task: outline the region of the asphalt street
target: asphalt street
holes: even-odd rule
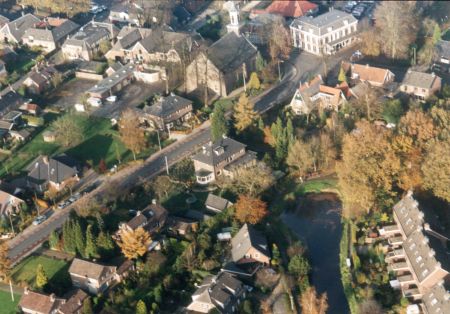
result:
[[[203,145],[210,141],[210,127],[208,121],[185,138],[176,142],[151,156],[142,164],[131,166],[109,177],[107,181],[117,182],[119,191],[131,187],[139,182],[141,178],[151,178],[166,170],[165,159],[167,159],[169,167],[179,161],[193,154]],[[304,53],[292,55],[290,60],[285,62],[281,65],[284,75],[281,82],[255,99],[255,109],[262,113],[279,104],[284,104],[291,98],[301,79],[303,81],[313,74],[317,74],[323,71],[323,60],[319,57]],[[32,226],[8,242],[10,247],[9,256],[13,262],[17,262],[25,255],[44,242],[52,231],[61,227],[77,202],[70,206],[58,211],[42,224],[37,226]],[[329,69],[334,69],[342,59],[350,56],[352,51],[348,50],[335,56],[328,66]],[[98,188],[83,197],[101,197],[107,192],[108,184],[101,184]],[[104,176],[95,180],[106,181]]]

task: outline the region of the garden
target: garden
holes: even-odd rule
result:
[[[2,313],[7,314],[16,314],[17,312],[17,306],[20,300],[20,295],[16,293],[14,293],[14,301],[12,301],[10,292],[2,291],[0,291],[0,299],[1,309]]]

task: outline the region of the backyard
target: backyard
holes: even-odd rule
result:
[[[13,314],[17,313],[17,306],[19,302],[20,298],[20,295],[15,293],[14,296],[14,301],[11,300],[11,294],[8,292],[4,291],[0,291],[0,295],[1,313],[6,314]]]
[[[52,283],[56,286],[61,286],[68,278],[67,270],[69,266],[68,263],[62,260],[56,259],[51,258],[43,256],[31,256],[26,259],[22,262],[13,268],[11,275],[13,282],[18,285],[25,285],[33,287],[35,283],[36,270],[39,264],[42,265],[50,283]]]

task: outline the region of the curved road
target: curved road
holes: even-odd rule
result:
[[[142,164],[131,166],[109,177],[101,176],[96,180],[101,183],[98,188],[84,196],[82,198],[100,197],[107,192],[108,186],[105,179],[110,177],[109,181],[117,182],[117,189],[122,190],[130,187],[140,182],[140,178],[149,178],[165,171],[165,157],[167,156],[169,166],[191,155],[203,145],[210,141],[210,129],[209,122],[207,122],[185,138],[176,142],[151,156]],[[284,76],[280,83],[254,99],[256,110],[261,113],[289,100],[292,96],[300,81],[304,81],[309,75],[321,73],[323,67],[321,58],[306,53],[298,54],[294,53],[290,60],[283,63],[282,68]],[[72,210],[80,200],[70,206],[53,214],[48,220],[37,226],[31,226],[7,243],[10,247],[9,256],[13,263],[17,263],[44,242],[52,231],[61,227]],[[348,56],[348,52],[340,56],[335,56],[328,66],[331,69],[340,62],[343,58]]]

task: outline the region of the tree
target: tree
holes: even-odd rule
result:
[[[73,225],[73,220],[69,220],[64,223],[62,236],[64,243],[64,248],[65,252],[75,254],[76,250],[76,245],[75,241]]]
[[[381,314],[385,313],[385,312],[382,307],[379,303],[372,299],[366,299],[359,305],[359,309],[358,313],[361,314]]]
[[[296,278],[300,280],[303,277],[307,276],[311,269],[308,260],[304,257],[300,255],[294,255],[290,260],[288,265],[288,269],[289,273],[296,277]]]
[[[317,293],[314,287],[308,287],[301,295],[299,299],[302,309],[302,314],[326,314],[328,307],[327,296],[326,292],[321,295],[317,295]]]
[[[218,103],[216,103],[216,104],[213,111],[211,119],[211,140],[214,142],[218,140],[224,136],[224,135],[228,135],[228,122],[225,115],[226,112],[224,106]]]
[[[62,73],[58,72],[54,73],[51,79],[52,85],[55,88],[59,87],[63,81],[63,77]]]
[[[361,40],[361,50],[362,54],[367,56],[376,57],[380,55],[381,51],[381,46],[378,34],[377,33],[377,29],[373,28],[372,28],[365,31],[361,32],[360,36]]]
[[[56,135],[56,139],[59,143],[65,147],[71,147],[75,146],[80,143],[83,139],[83,135],[84,131],[79,120],[76,115],[72,114],[67,114],[57,119],[57,120],[52,123],[52,128]]]
[[[404,113],[404,110],[401,101],[398,99],[392,99],[394,100],[389,100],[384,103],[383,108],[383,117],[388,123],[392,123],[397,124]]]
[[[238,132],[242,132],[250,126],[253,125],[257,118],[257,114],[254,109],[254,104],[250,101],[245,93],[242,93],[237,104],[234,109],[235,126]]]
[[[8,256],[9,247],[6,241],[0,241],[0,281],[5,281],[10,278],[11,264],[11,262]]]
[[[110,255],[114,249],[114,244],[111,237],[109,233],[102,231],[98,234],[97,241],[96,241],[99,251],[102,256],[102,257]]]
[[[144,301],[140,300],[139,300],[136,305],[136,314],[146,314],[148,313],[146,305]]]
[[[236,175],[233,176],[233,178],[223,178],[223,185],[239,194],[245,194],[251,196],[255,196],[268,189],[275,183],[275,179],[273,175],[272,170],[263,162],[258,162],[254,165],[249,167],[244,167],[238,170]]]
[[[35,285],[37,289],[42,289],[46,286],[48,282],[48,278],[42,265],[43,264],[39,264],[37,268],[36,273]]]
[[[450,202],[450,154],[449,156],[450,148],[450,140],[448,139],[442,142],[438,141],[434,142],[429,148],[426,154],[422,167],[424,187],[431,190],[433,194],[440,198]]]
[[[274,23],[273,22],[269,42],[269,53],[273,63],[280,59],[288,59],[292,48],[291,37],[289,32],[284,26],[281,22],[278,21]]]
[[[87,298],[83,301],[82,314],[94,314],[92,302],[91,298]]]
[[[131,109],[127,109],[123,112],[119,122],[119,131],[121,139],[124,144],[128,149],[132,151],[134,160],[136,160],[136,154],[140,152],[146,146],[147,142],[144,131],[143,129],[139,127],[139,118],[136,112]]]
[[[160,175],[153,180],[152,179],[151,186],[156,195],[158,200],[162,201],[166,199],[177,189],[177,185],[171,180],[169,176],[164,175]]]
[[[98,248],[96,243],[95,242],[94,236],[92,230],[92,225],[88,225],[86,232],[86,243],[85,254],[86,258],[98,258],[99,256]]]
[[[56,230],[54,230],[50,233],[49,238],[49,245],[51,249],[57,249],[59,244],[59,239],[60,241],[59,235]]]
[[[174,165],[171,169],[170,174],[170,178],[180,183],[186,184],[188,185],[194,181],[195,181],[195,172],[194,165],[191,159],[189,158],[185,158],[179,162]]]
[[[415,143],[420,147],[423,147],[426,142],[435,137],[436,133],[435,127],[432,118],[427,115],[422,111],[417,109],[408,111],[405,116],[400,119],[399,126],[399,132],[412,138]]]
[[[106,173],[108,169],[106,163],[104,159],[102,159],[104,158],[100,159],[98,167],[98,171],[101,175],[102,174]]]
[[[74,241],[76,248],[77,253],[81,256],[85,258],[85,247],[86,243],[85,241],[85,237],[79,222],[80,221],[76,220],[73,223],[73,231]]]
[[[252,72],[250,76],[250,79],[247,86],[250,90],[259,90],[261,87],[260,81],[256,72]]]
[[[394,181],[400,170],[400,160],[396,154],[390,137],[391,135],[390,131],[378,127],[364,120],[357,123],[354,131],[344,136],[342,151],[342,161],[338,163],[336,168],[344,206],[343,214],[347,217],[359,215],[370,210],[375,205],[375,201],[382,201],[390,198],[385,196],[390,196],[394,195],[393,187]]]
[[[432,39],[433,45],[436,45],[442,37],[441,30],[438,24],[436,23],[434,26],[433,35]]]
[[[397,59],[399,57],[404,57],[407,55],[410,44],[414,41],[417,30],[414,8],[415,3],[407,1],[385,1],[380,3],[380,5],[376,7],[374,15],[376,20],[377,33],[382,44],[381,48],[386,55],[393,59]]]
[[[121,249],[123,254],[129,259],[136,259],[139,257],[144,255],[147,251],[148,247],[151,242],[150,234],[141,227],[140,227],[135,230],[122,230],[120,235],[120,239],[116,242]]]
[[[251,196],[240,195],[235,205],[236,210],[235,215],[236,219],[243,223],[258,224],[268,213],[267,208],[267,204],[261,200],[257,198],[249,197]]]
[[[346,74],[342,66],[341,65],[338,77],[338,81],[341,82],[347,82],[347,79]]]
[[[361,96],[357,98],[352,102],[355,106],[360,115],[365,115],[368,120],[372,120],[380,116],[381,110],[381,104],[379,100],[380,95],[378,90],[372,87],[368,84],[363,83],[361,86]]]
[[[304,142],[301,140],[296,140],[289,148],[286,163],[291,169],[292,172],[299,178],[302,183],[305,176],[313,170],[314,164],[314,158],[313,153],[309,144]]]
[[[111,42],[109,40],[105,39],[106,40],[102,40],[99,44],[99,52],[103,55],[104,55],[110,50],[112,46],[111,47]]]
[[[255,65],[256,71],[260,72],[265,68],[266,64],[266,63],[260,52],[258,50],[255,61]]]

